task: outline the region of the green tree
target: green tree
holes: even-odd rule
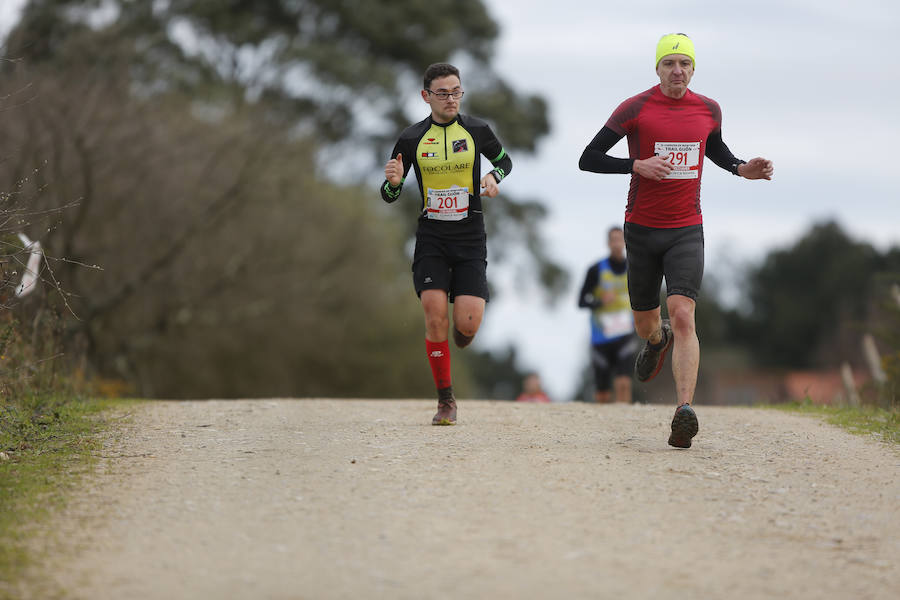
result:
[[[499,28],[480,0],[392,0],[381,2],[358,0],[170,0],[164,3],[123,0],[32,0],[26,5],[21,22],[8,38],[8,53],[34,64],[49,61],[63,67],[70,58],[89,56],[102,67],[109,55],[107,43],[131,45],[130,81],[148,97],[177,91],[188,92],[193,99],[226,111],[238,111],[250,103],[265,106],[267,116],[282,125],[311,129],[321,138],[337,143],[352,134],[355,146],[364,138],[384,142],[375,146],[379,160],[398,129],[410,122],[404,108],[428,64],[454,58],[466,63],[467,102],[473,110],[494,120],[507,146],[533,152],[538,139],[549,131],[546,102],[539,96],[518,93],[492,69],[489,62]]]
[[[881,346],[881,365],[887,379],[886,383],[879,389],[876,383],[876,393],[881,404],[895,410],[900,409],[900,271],[884,274],[879,277],[876,288],[878,301],[875,306],[876,318],[872,331]],[[900,247],[892,251],[900,255]]]
[[[495,352],[472,350],[460,356],[467,367],[472,379],[472,397],[505,400],[514,400],[522,390],[522,383],[527,372],[520,369],[517,363],[517,353],[515,347],[508,345],[505,349]]]
[[[312,160],[314,168],[337,173],[343,182],[370,181],[377,176],[399,130],[422,115],[409,116],[404,108],[421,84],[421,74],[432,61],[462,60],[468,110],[493,122],[501,139],[512,153],[533,152],[540,138],[550,131],[546,101],[540,96],[518,92],[491,67],[490,57],[499,29],[481,0],[393,0],[385,2],[358,0],[170,0],[164,3],[121,0],[30,0],[8,41],[8,53],[33,65],[49,62],[56,70],[87,62],[100,71],[128,56],[128,85],[143,98],[154,99],[174,93],[190,96],[194,112],[221,117],[253,108],[274,126],[309,133],[321,150]],[[525,250],[537,280],[553,301],[564,291],[568,275],[550,257],[539,228],[543,211],[535,200],[519,201],[506,195],[489,205],[490,217],[510,233],[504,241]],[[414,228],[414,211],[405,211],[408,236]],[[496,240],[491,252],[498,256]]]
[[[836,366],[846,360],[854,364],[859,363],[859,337],[864,331],[871,312],[876,273],[900,271],[900,253],[894,251],[882,254],[869,244],[851,239],[836,222],[827,222],[816,225],[791,247],[770,252],[761,264],[749,272],[747,278],[747,298],[749,302],[749,313],[743,323],[737,323],[734,338],[745,340],[759,365],[786,368],[803,368],[815,366]]]
[[[421,331],[402,253],[383,250],[403,247],[403,231],[358,198],[366,191],[323,181],[314,171],[296,168],[311,161],[317,147],[309,140],[292,136],[249,112],[210,122],[192,116],[187,98],[171,95],[152,103],[132,97],[122,78],[74,61],[64,73],[45,65],[5,79],[8,90],[30,89],[31,99],[17,107],[5,130],[7,142],[18,151],[0,166],[0,183],[29,199],[38,214],[45,207],[71,205],[59,223],[25,225],[32,238],[40,238],[76,318],[69,319],[69,351],[83,350],[93,372],[130,381],[139,394],[152,396],[361,395],[370,397],[421,394],[429,390],[429,379],[421,363]],[[99,264],[102,270],[78,266]]]
[[[3,63],[5,93],[24,91],[24,114],[8,135],[22,150],[2,167],[5,182],[26,180],[39,205],[76,204],[42,240],[62,260],[57,265],[81,321],[71,323],[96,370],[132,380],[143,394],[190,395],[265,393],[386,395],[423,392],[420,348],[421,328],[402,250],[414,212],[382,207],[370,182],[400,127],[414,120],[403,111],[427,63],[451,59],[465,64],[466,99],[473,111],[491,119],[510,150],[529,152],[549,129],[545,102],[538,96],[518,93],[491,69],[490,54],[498,29],[479,0],[377,2],[312,0],[135,2],[127,0],[31,0],[7,41],[7,54],[19,60]],[[531,252],[539,279],[551,295],[564,287],[565,273],[547,257],[538,228],[544,209],[536,202],[504,198],[493,203],[498,242],[523,245]],[[340,176],[329,181],[320,175],[333,157],[340,158]],[[73,262],[101,265],[104,271],[77,271]]]

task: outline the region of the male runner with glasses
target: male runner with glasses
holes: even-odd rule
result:
[[[451,382],[448,338],[449,328],[449,303],[453,303],[454,342],[461,348],[470,344],[479,328],[489,296],[486,275],[486,241],[481,196],[494,197],[498,194],[498,185],[510,172],[513,163],[485,121],[458,112],[463,93],[458,69],[450,64],[438,63],[427,67],[421,96],[432,110],[428,117],[403,131],[385,167],[385,180],[381,187],[381,198],[390,203],[398,198],[409,169],[414,167],[419,191],[419,216],[412,269],[415,290],[421,300],[425,316],[426,350],[438,394],[438,409],[432,420],[432,425],[452,425],[456,423],[457,409]],[[494,168],[482,178],[480,156],[489,158]]]
[[[662,37],[656,49],[656,71],[661,84],[624,101],[586,148],[579,162],[580,169],[593,172],[632,174],[625,215],[628,288],[637,334],[646,341],[635,362],[635,375],[641,381],[648,381],[660,371],[668,349],[674,344],[672,368],[676,386],[677,404],[668,444],[687,449],[698,430],[698,419],[691,405],[695,389],[700,355],[694,313],[703,273],[704,243],[699,195],[704,156],[735,175],[748,179],[772,179],[773,163],[761,157],[745,162],[734,157],[722,139],[720,105],[687,89],[696,65],[693,42],[684,34],[670,34]],[[629,159],[610,157],[607,152],[624,136],[628,137]],[[669,322],[661,320],[659,294],[663,276],[666,280]]]

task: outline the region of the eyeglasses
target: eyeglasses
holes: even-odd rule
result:
[[[451,92],[436,92],[426,88],[426,91],[441,100],[447,100],[450,96],[454,99],[460,99],[464,95],[464,91],[460,90],[455,90]]]

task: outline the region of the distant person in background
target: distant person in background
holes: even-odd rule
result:
[[[621,103],[583,152],[578,166],[585,172],[631,174],[625,215],[625,236],[628,258],[628,287],[637,333],[645,342],[635,362],[635,374],[639,381],[651,380],[661,369],[667,352],[674,344],[672,367],[676,387],[677,403],[668,444],[688,449],[700,426],[692,405],[700,359],[700,349],[695,327],[695,309],[704,267],[704,241],[700,200],[700,186],[705,156],[724,169],[744,179],[772,179],[774,169],[771,161],[758,157],[746,162],[735,157],[722,139],[722,112],[716,101],[688,90],[696,65],[693,41],[682,33],[664,35],[657,44],[655,62],[659,84]],[[629,158],[612,157],[607,153],[626,135],[628,140]],[[668,320],[661,320],[659,295],[663,276],[666,280]]]
[[[385,180],[380,187],[381,199],[390,203],[398,199],[408,171],[414,169],[418,185],[418,222],[412,270],[415,290],[421,301],[425,319],[425,349],[437,391],[438,409],[432,420],[432,425],[454,425],[457,420],[457,408],[452,388],[448,338],[450,322],[449,303],[453,303],[453,339],[460,349],[470,344],[481,324],[489,294],[486,276],[486,237],[481,197],[494,198],[499,192],[498,185],[512,170],[512,162],[486,121],[459,113],[463,91],[458,68],[446,63],[436,63],[426,68],[420,97],[430,106],[430,115],[402,132],[385,167]],[[481,176],[481,155],[489,159],[494,169]]]
[[[543,403],[550,403],[551,401],[547,394],[543,391],[540,376],[536,373],[530,373],[524,378],[523,385],[523,390],[516,400],[518,402]]]
[[[599,403],[610,403],[613,399],[612,391],[614,387],[616,402],[630,403],[632,398],[632,387],[631,376],[639,339],[635,336],[634,323],[629,303],[624,233],[622,227],[614,226],[608,230],[609,256],[593,265],[588,270],[578,300],[579,307],[590,309],[591,339],[591,361],[595,382],[595,400]]]

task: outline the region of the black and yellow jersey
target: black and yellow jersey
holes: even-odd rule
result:
[[[414,167],[418,183],[421,212],[420,222],[470,223],[474,221],[483,223],[480,190],[481,171],[480,155],[487,157],[494,167],[493,172],[498,182],[508,175],[513,165],[498,139],[485,121],[459,113],[453,121],[445,124],[434,122],[430,116],[403,131],[391,154],[392,159],[402,153],[404,182],[410,167]],[[394,188],[386,179],[381,186],[381,196],[387,202],[393,202],[399,197],[403,183]]]

